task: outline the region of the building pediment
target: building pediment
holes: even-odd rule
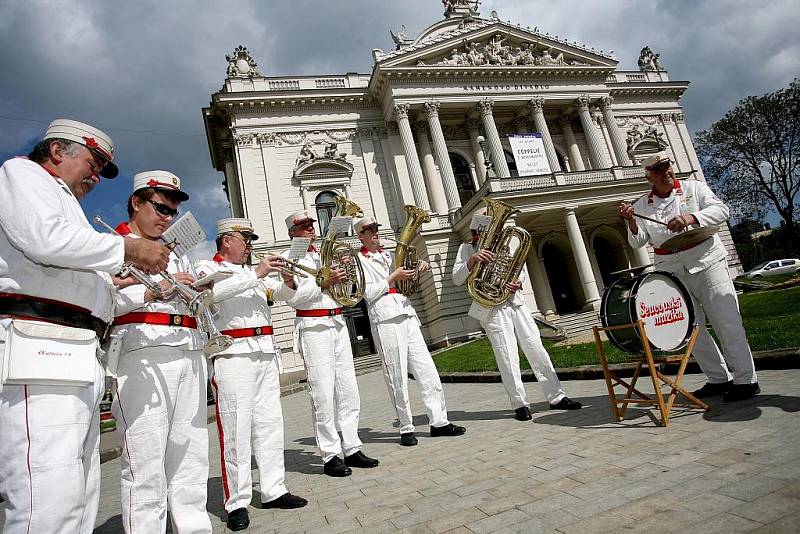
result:
[[[532,67],[615,67],[618,62],[607,54],[539,32],[495,20],[478,19],[474,22],[448,31],[442,31],[389,54],[376,55],[376,67],[381,68],[440,66],[473,68],[524,67],[528,69]]]

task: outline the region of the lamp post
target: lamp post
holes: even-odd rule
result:
[[[490,171],[494,169],[494,166],[490,158],[490,154],[487,153],[485,147],[485,138],[482,136],[478,136],[476,139],[479,145],[484,156],[484,165],[486,169],[486,174],[487,180],[490,176]],[[496,178],[496,172],[495,175]]]

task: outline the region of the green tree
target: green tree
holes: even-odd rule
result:
[[[697,133],[697,149],[709,183],[731,208],[734,220],[762,220],[769,209],[774,209],[784,221],[790,243],[797,240],[797,222],[800,185],[800,81],[796,78],[786,87],[762,96],[750,96],[742,100],[721,119],[707,129]]]

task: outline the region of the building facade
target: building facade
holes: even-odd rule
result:
[[[649,189],[639,162],[660,149],[671,153],[679,177],[704,180],[679,101],[689,82],[670,80],[658,57],[645,46],[636,71],[619,71],[612,55],[497,19],[496,14],[484,19],[467,0],[447,0],[444,17],[412,39],[403,32],[391,33],[397,48],[387,53],[375,48],[371,74],[282,77],[263,76],[245,48],[239,47],[228,57],[228,78],[203,111],[213,166],[222,173],[233,216],[251,218],[261,239],[254,248],[261,253],[287,249],[290,242],[283,218],[302,208],[316,213],[322,235],[334,210],[333,195],[345,195],[385,224],[380,231],[392,239],[405,223],[404,204],[414,204],[432,214],[414,243],[421,258],[431,262],[432,270],[424,275],[414,300],[429,346],[440,347],[481,332],[478,322],[466,316],[471,300],[464,288],[455,286],[449,277],[459,244],[468,238],[471,215],[483,206],[485,196],[503,200],[521,211],[511,222],[529,231],[534,241],[526,262],[530,284],[522,289],[533,313],[551,319],[598,309],[603,289],[615,271],[652,262],[648,250],[630,248],[616,208],[620,201],[632,201]],[[540,134],[551,173],[520,177],[507,136],[522,133]],[[273,316],[286,370],[303,365],[291,344],[293,310],[276,305]],[[371,353],[372,341],[363,306],[347,311],[355,354]],[[731,253],[729,264],[738,270],[738,260],[726,229],[722,235]]]

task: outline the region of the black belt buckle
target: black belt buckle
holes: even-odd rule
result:
[[[262,329],[261,327],[258,327],[254,328],[254,335],[262,335]]]
[[[170,314],[170,325],[173,326],[183,326],[184,315],[176,314]]]
[[[336,310],[337,309],[329,309],[328,312],[328,316],[333,316],[337,315]]]

